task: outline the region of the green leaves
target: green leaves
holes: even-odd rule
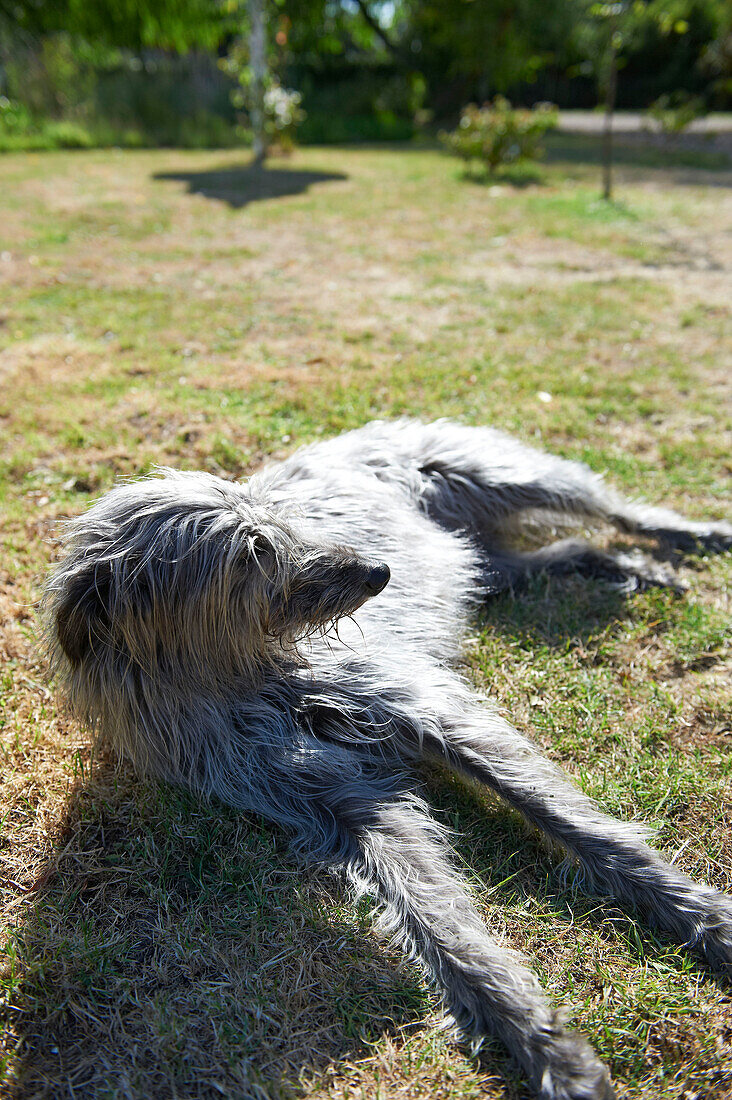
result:
[[[505,97],[497,96],[491,104],[481,107],[471,104],[462,111],[458,128],[451,133],[442,133],[440,137],[446,149],[469,163],[473,160],[480,160],[491,173],[503,165],[533,159],[540,155],[540,140],[546,131],[556,126],[558,116],[551,104],[540,104],[532,109],[514,109]]]

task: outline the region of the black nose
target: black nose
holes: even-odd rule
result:
[[[374,595],[382,591],[390,579],[390,569],[386,564],[380,563],[370,569],[366,579],[366,586],[370,593]]]

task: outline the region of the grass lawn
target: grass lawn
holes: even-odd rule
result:
[[[724,516],[730,471],[732,172],[629,153],[618,168],[617,203],[604,205],[585,140],[564,136],[535,182],[465,180],[457,163],[429,150],[308,149],[253,176],[241,152],[98,152],[12,155],[0,160],[0,896],[0,1096],[31,1098],[423,1098],[525,1097],[525,1087],[497,1046],[474,1059],[441,1030],[438,1004],[415,970],[371,933],[369,903],[353,907],[337,883],[292,869],[284,837],[267,826],[161,786],[141,783],[104,756],[92,757],[87,737],[53,701],[35,648],[32,606],[54,550],[53,528],[122,476],[139,475],[162,463],[239,477],[268,457],[383,415],[456,416],[469,423],[489,422],[606,472],[618,487],[703,518]],[[729,560],[709,557],[679,563],[690,590],[681,598],[659,591],[624,599],[598,582],[541,580],[519,598],[501,598],[485,609],[471,640],[469,673],[608,810],[658,825],[660,846],[689,874],[731,889]],[[546,987],[609,1062],[622,1097],[700,1100],[732,1096],[732,1005],[728,986],[608,902],[582,895],[571,876],[509,810],[437,774],[429,775],[429,798],[458,833],[458,848],[490,928],[530,957]]]

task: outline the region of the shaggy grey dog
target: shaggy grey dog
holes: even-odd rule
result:
[[[537,571],[597,574],[626,587],[673,582],[673,575],[632,556],[612,556],[573,540],[523,554],[509,548],[523,522],[543,514],[600,522],[681,548],[732,546],[732,526],[690,522],[670,510],[626,502],[587,468],[534,450],[493,430],[402,421],[376,424],[309,448],[237,485],[203,473],[172,473],[116,487],[69,526],[67,554],[46,585],[46,620],[51,652],[78,715],[131,759],[140,772],[164,778],[277,822],[293,834],[296,851],[312,860],[346,869],[360,888],[374,893],[383,905],[382,926],[424,965],[464,1034],[500,1036],[544,1100],[611,1097],[607,1071],[584,1039],[567,1029],[518,955],[491,940],[450,857],[447,837],[418,795],[412,766],[429,757],[491,788],[578,860],[590,885],[643,913],[678,942],[699,949],[711,963],[732,970],[732,899],[681,874],[645,843],[643,828],[607,817],[528,741],[481,700],[452,668],[470,612],[485,595]]]

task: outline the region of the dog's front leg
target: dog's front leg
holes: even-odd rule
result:
[[[732,899],[712,888],[694,882],[666,862],[662,856],[645,843],[646,830],[634,824],[619,821],[605,814],[529,742],[500,717],[475,705],[459,714],[446,716],[442,724],[444,738],[429,738],[424,748],[465,774],[488,785],[528,819],[578,858],[592,885],[642,911],[654,925],[671,934],[678,943],[700,949],[710,962],[732,974]]]
[[[476,1040],[489,1034],[500,1038],[520,1064],[541,1100],[606,1100],[614,1095],[606,1070],[585,1040],[563,1026],[562,1017],[549,1005],[536,978],[515,953],[494,943],[475,910],[465,883],[448,861],[446,838],[424,805],[390,775],[338,745],[323,746],[322,752],[309,751],[307,776],[289,776],[289,791],[309,792],[302,808],[297,848],[302,854],[345,868],[362,888],[375,894],[383,909],[381,928],[423,964],[463,1032]]]

